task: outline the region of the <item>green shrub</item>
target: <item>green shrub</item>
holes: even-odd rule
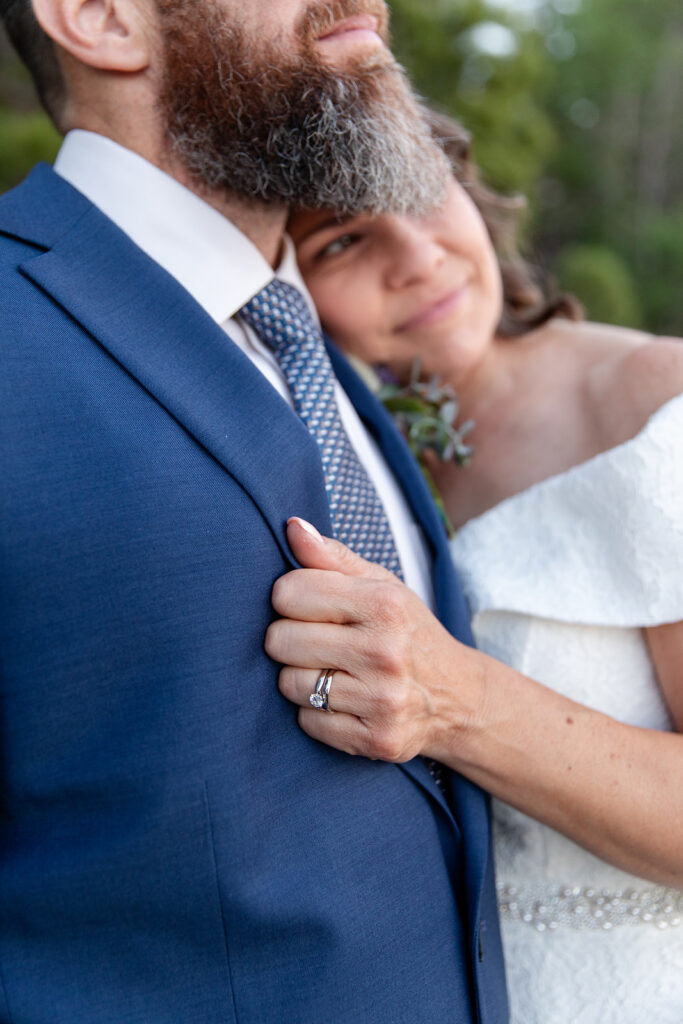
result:
[[[652,212],[643,226],[638,252],[643,282],[643,304],[648,323],[657,333],[677,335],[683,334],[683,289],[680,284],[683,279],[683,202],[664,212]]]
[[[576,244],[567,247],[560,252],[557,267],[561,287],[574,293],[584,305],[590,319],[602,322],[637,328],[642,325],[642,312],[635,281],[627,265],[616,252],[605,246],[594,244]]]
[[[60,138],[46,116],[40,113],[18,114],[0,110],[0,193],[20,182],[35,163],[41,160],[53,161],[60,143]]]

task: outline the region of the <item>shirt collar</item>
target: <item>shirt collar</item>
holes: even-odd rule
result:
[[[216,322],[221,323],[235,315],[243,305],[274,278],[273,270],[255,245],[227,219],[193,192],[140,156],[101,135],[75,129],[67,134],[54,165],[54,170],[83,194],[184,287]],[[312,304],[299,273],[291,243],[287,238],[278,275],[303,291],[312,309]]]

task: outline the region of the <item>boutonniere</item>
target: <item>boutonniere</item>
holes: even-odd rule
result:
[[[428,382],[421,379],[421,367],[419,358],[414,362],[409,383],[402,386],[385,367],[367,368],[355,364],[368,384],[391,415],[405,437],[420,467],[439,510],[449,536],[453,536],[454,532],[427,464],[427,453],[432,453],[442,462],[454,461],[457,465],[467,466],[473,454],[473,448],[465,440],[475,426],[471,419],[458,426],[459,400],[453,388],[433,376]]]

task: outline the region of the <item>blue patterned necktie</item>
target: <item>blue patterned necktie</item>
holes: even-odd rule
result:
[[[303,296],[295,287],[278,280],[274,280],[240,310],[242,317],[273,352],[287,382],[298,414],[316,441],[320,450],[333,528],[336,537],[362,557],[390,569],[402,580],[403,576],[390,525],[383,506],[344,429],[334,394],[334,374],[321,331],[315,323]],[[446,794],[442,765],[427,758],[426,763],[438,787]]]
[[[400,563],[386,512],[370,479],[344,429],[334,393],[334,374],[321,331],[315,323],[303,295],[293,286],[274,279],[239,311],[242,317],[273,352],[286,380],[297,412],[319,446],[335,537],[365,559],[380,564],[402,578]]]

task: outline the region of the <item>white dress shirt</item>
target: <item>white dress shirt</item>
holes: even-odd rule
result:
[[[83,194],[184,287],[247,356],[291,406],[290,392],[273,354],[238,316],[240,309],[276,276],[297,288],[304,295],[317,322],[317,314],[298,269],[291,240],[285,238],[284,253],[276,274],[254,244],[224,216],[180,183],[138,155],[107,138],[91,132],[76,130],[67,133],[54,165],[55,171]],[[424,538],[400,489],[379,448],[367,432],[341,385],[335,380],[335,393],[342,421],[351,442],[373,482],[385,508],[393,533],[406,582],[428,605],[434,607],[433,588]]]

